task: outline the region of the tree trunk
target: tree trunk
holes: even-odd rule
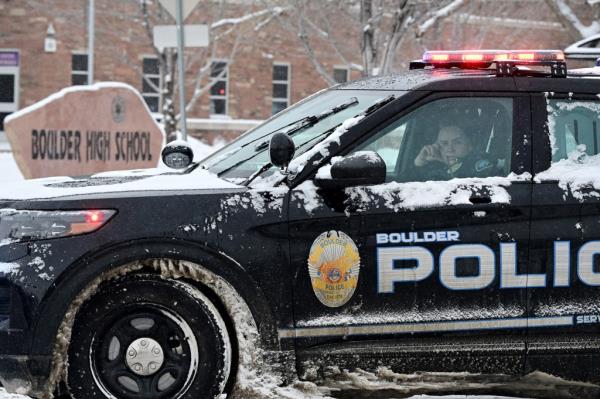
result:
[[[385,74],[391,72],[394,67],[394,63],[397,49],[403,36],[407,30],[405,25],[406,19],[411,17],[413,5],[408,2],[408,0],[400,0],[397,8],[394,13],[394,19],[391,31],[385,47],[381,61],[380,73]]]
[[[367,76],[371,76],[373,72],[373,66],[375,62],[377,54],[377,50],[374,41],[374,34],[375,28],[373,25],[373,4],[372,0],[361,0],[360,5],[360,18],[362,30],[361,52],[362,54],[364,68],[363,75]]]

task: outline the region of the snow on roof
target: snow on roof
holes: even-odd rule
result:
[[[496,73],[495,69],[470,69],[452,68],[448,69],[438,68],[430,69],[414,69],[399,73],[394,73],[378,76],[367,77],[335,86],[334,90],[370,90],[405,91],[427,89],[426,85],[430,83],[445,80],[461,78],[469,78],[496,77]]]

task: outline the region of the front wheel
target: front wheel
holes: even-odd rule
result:
[[[152,275],[135,275],[100,286],[99,292],[83,305],[76,317],[69,349],[68,385],[71,393],[75,399],[99,398],[140,399],[209,398],[219,395],[226,384],[231,366],[231,346],[226,326],[217,309],[209,299],[194,287],[184,282],[165,279]]]

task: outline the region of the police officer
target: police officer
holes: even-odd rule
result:
[[[475,177],[483,177],[492,176],[494,172],[493,164],[486,158],[474,152],[473,144],[472,140],[461,127],[454,125],[445,125],[440,128],[436,142],[432,144],[424,146],[418,154],[414,161],[415,168],[414,173],[415,177],[419,177],[419,180],[446,180],[454,178]]]

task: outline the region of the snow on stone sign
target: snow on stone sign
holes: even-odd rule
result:
[[[156,167],[159,162],[161,149],[164,143],[164,133],[152,117],[148,108],[139,93],[132,86],[115,82],[106,82],[88,86],[78,86],[66,88],[50,96],[39,102],[10,115],[5,120],[5,131],[12,148],[16,162],[25,178],[34,178],[69,175],[74,176],[90,174],[105,171]]]

